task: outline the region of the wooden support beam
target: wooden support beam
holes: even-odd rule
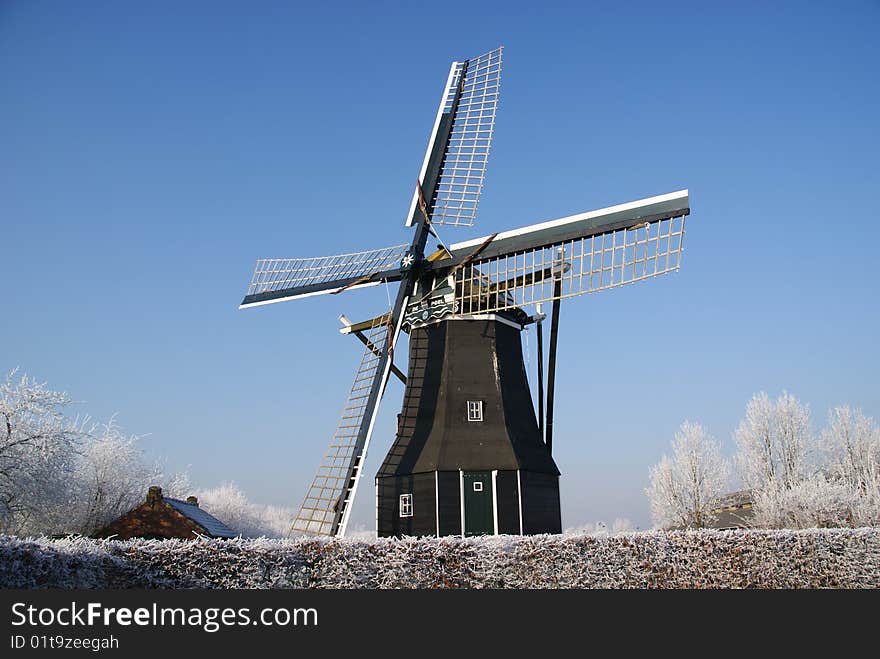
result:
[[[543,340],[542,321],[538,320],[536,324],[537,332],[538,372],[538,392],[538,417],[539,431],[543,439],[544,435],[544,384],[543,361]]]
[[[555,386],[556,356],[560,306],[562,290],[562,280],[560,276],[554,280],[554,295],[548,359],[547,407],[546,430],[545,440],[548,450],[552,453],[553,413]]]
[[[374,344],[360,331],[353,331],[352,333],[369,349],[378,357],[381,356],[380,349]],[[392,363],[390,367],[391,372],[405,385],[406,383],[406,377],[403,372]]]
[[[379,325],[385,325],[389,323],[390,313],[386,313],[372,319],[353,324],[348,324],[340,330],[341,333],[346,334],[365,331],[373,328]]]

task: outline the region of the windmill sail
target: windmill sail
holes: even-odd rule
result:
[[[374,285],[382,281],[395,281],[401,279],[397,267],[410,245],[406,244],[374,250],[314,258],[286,259],[261,259],[257,261],[246,295],[239,308],[255,306],[314,295],[331,293],[350,288]]]
[[[500,79],[503,47],[499,48],[466,61],[453,63],[446,83],[419,181],[424,182],[429,176],[429,166],[440,126],[445,122],[451,122],[451,128],[440,168],[436,188],[429,199],[431,223],[464,226],[473,225],[486,171],[500,90]],[[419,192],[415,191],[408,216],[407,226],[412,226],[419,201]]]
[[[689,213],[688,194],[686,190],[497,234],[489,244],[480,238],[450,246],[454,259],[459,265],[452,268],[455,285],[455,303],[460,314],[487,313],[595,292],[647,279],[679,269],[684,235],[684,219]],[[469,260],[476,246],[483,247],[477,259]]]
[[[376,405],[370,401],[374,380],[383,363],[382,356],[387,348],[392,329],[389,323],[389,315],[378,317],[370,329],[365,332],[366,345],[347,400],[327,450],[290,531],[313,534],[342,535],[350,512],[350,507],[360,476],[372,428],[372,418],[367,418],[374,414]],[[368,432],[361,443],[359,435],[366,419]]]

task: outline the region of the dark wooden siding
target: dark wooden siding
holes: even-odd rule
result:
[[[397,509],[398,501],[395,495],[396,488],[394,477],[381,477],[376,479],[377,495],[377,534],[381,537],[387,537],[395,535],[395,523],[394,519],[397,514]]]
[[[558,471],[538,428],[523,362],[521,331],[498,321],[451,320],[412,331],[410,338],[410,368],[396,438],[379,471],[379,534],[383,536],[438,533],[438,517],[426,496],[429,491],[433,497],[433,482],[419,486],[413,479],[415,474],[440,474],[439,535],[457,535],[462,532],[459,471],[499,471],[500,481],[496,495],[499,533],[542,533],[560,531]],[[398,497],[403,492],[413,492],[414,513],[412,518],[399,518]],[[483,402],[483,421],[467,421],[468,400]],[[516,470],[530,475],[532,488],[517,492]],[[522,525],[519,512],[519,498],[523,506]]]
[[[440,495],[439,504],[439,529],[440,535],[461,535],[461,522],[460,476],[458,471],[438,472],[439,491]]]
[[[549,474],[521,471],[520,478],[522,494],[523,534],[550,533],[561,533],[561,519],[558,477]]]
[[[409,518],[411,522],[409,535],[421,536],[426,535],[436,535],[436,511],[435,488],[435,473],[422,473],[413,475],[413,517]]]
[[[518,485],[516,471],[499,471],[496,476],[496,493],[498,524],[498,534],[520,534]]]
[[[446,331],[447,323],[440,324],[413,330],[410,334],[407,379],[402,408],[398,418],[397,435],[377,474],[382,477],[414,472],[413,467],[433,426],[437,394],[443,369]]]
[[[377,478],[378,498],[378,536],[383,537],[408,535],[413,536],[436,535],[435,477],[432,472],[407,476]],[[409,517],[400,517],[399,500],[401,494],[413,494],[413,515]]]
[[[520,331],[497,321],[455,320],[412,330],[410,338],[410,363],[397,436],[376,476],[382,477],[434,471],[471,470],[525,470],[557,474],[558,470],[543,442],[537,424],[523,363]],[[467,421],[467,401],[483,401],[483,421]]]
[[[497,322],[495,326],[500,391],[503,402],[506,433],[517,457],[518,466],[522,470],[558,475],[560,473],[545,444],[538,426],[523,359],[521,331]],[[504,468],[500,464],[496,468]]]

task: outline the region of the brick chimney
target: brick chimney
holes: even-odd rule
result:
[[[146,499],[146,503],[150,505],[155,505],[161,503],[163,496],[161,487],[157,486],[151,486],[148,490]]]
[[[187,503],[191,504],[197,507],[199,506],[198,500],[196,496],[191,495],[186,498]]]

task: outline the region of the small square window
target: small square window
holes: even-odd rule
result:
[[[467,413],[468,421],[475,422],[479,422],[483,421],[483,401],[469,401],[467,403]]]
[[[412,494],[401,494],[399,498],[399,503],[400,517],[412,517],[413,515]]]
[[[484,491],[483,490],[483,483],[480,481],[475,481],[473,484],[473,491],[478,492]]]

